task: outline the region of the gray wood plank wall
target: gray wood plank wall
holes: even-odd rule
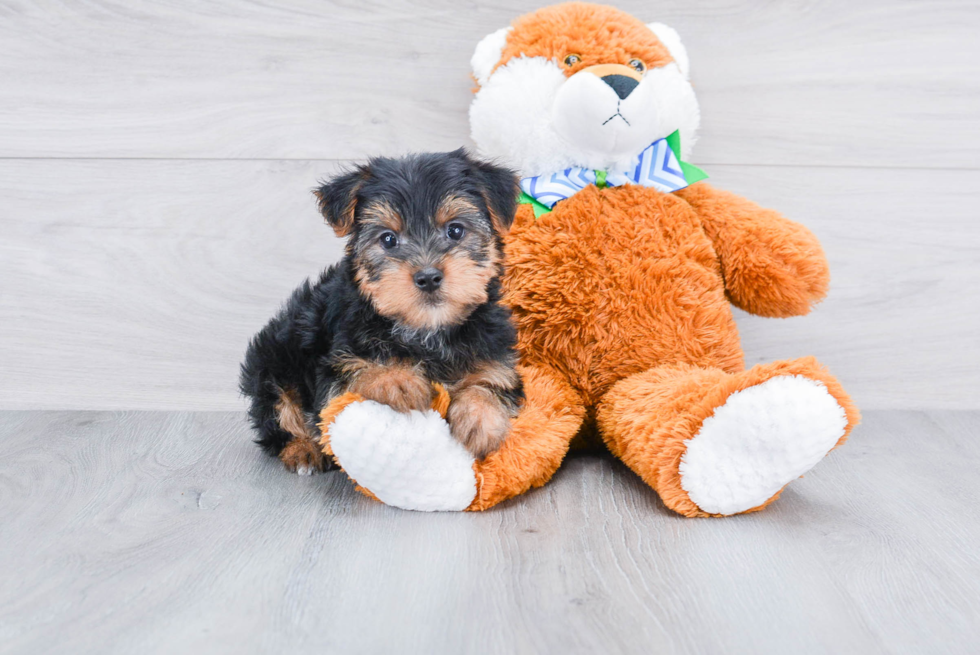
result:
[[[235,370],[246,342],[296,284],[339,256],[342,246],[321,224],[308,190],[350,158],[469,146],[466,112],[470,96],[468,58],[478,39],[538,4],[377,0],[355,3],[292,0],[281,2],[36,2],[1,0],[0,5],[0,408],[240,409]],[[834,272],[831,296],[811,316],[780,321],[738,315],[749,363],[814,353],[833,369],[863,408],[980,408],[980,91],[980,7],[974,2],[823,1],[806,3],[620,1],[619,5],[646,20],[660,20],[676,27],[687,42],[703,110],[703,135],[694,156],[718,184],[774,207],[811,227],[823,241]]]

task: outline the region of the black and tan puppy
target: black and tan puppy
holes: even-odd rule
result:
[[[288,469],[308,474],[329,466],[317,444],[316,416],[333,397],[349,391],[404,412],[430,408],[435,381],[449,389],[451,401],[447,416],[453,436],[478,458],[500,447],[524,395],[515,367],[515,333],[508,310],[499,304],[502,267],[502,237],[513,221],[518,190],[514,175],[508,170],[471,159],[463,150],[442,154],[423,154],[400,159],[377,158],[327,183],[316,192],[323,215],[339,236],[348,238],[345,257],[313,283],[308,281],[296,290],[279,314],[251,341],[241,371],[241,391],[251,399],[250,417],[263,450],[280,457]]]

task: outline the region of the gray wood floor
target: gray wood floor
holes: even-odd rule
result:
[[[239,413],[93,412],[0,412],[0,651],[23,653],[325,652],[348,653],[975,653],[980,640],[980,514],[975,506],[980,495],[980,412],[871,411],[855,441],[791,487],[767,512],[727,519],[684,519],[668,512],[649,489],[615,459],[573,457],[550,485],[484,514],[427,514],[394,510],[359,495],[340,471],[309,478],[289,475],[252,445]]]

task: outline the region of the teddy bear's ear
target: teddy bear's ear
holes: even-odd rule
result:
[[[480,87],[486,83],[493,69],[500,60],[507,36],[512,27],[508,26],[497,31],[483,38],[477,46],[471,59],[471,67],[473,75]]]
[[[324,184],[313,192],[318,200],[318,207],[327,222],[334,230],[338,237],[345,237],[353,230],[358,191],[370,175],[370,168],[366,166],[360,166],[355,170],[344,173]]]
[[[689,59],[685,48],[681,41],[679,34],[672,28],[662,23],[649,23],[647,26],[657,37],[669,51],[685,79],[689,78]]]

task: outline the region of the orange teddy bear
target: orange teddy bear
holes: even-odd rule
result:
[[[676,32],[663,24],[646,24],[612,7],[572,2],[542,9],[483,39],[471,60],[478,87],[470,112],[472,135],[482,153],[521,171],[522,204],[506,242],[505,296],[518,327],[526,401],[503,448],[477,463],[456,447],[438,411],[409,417],[355,398],[338,399],[322,415],[323,443],[353,479],[383,502],[412,509],[481,510],[549,481],[575,438],[600,441],[655,489],[669,508],[686,516],[719,516],[759,510],[844,440],[860,416],[836,379],[812,357],[760,365],[746,370],[730,303],[761,316],[784,317],[806,314],[828,291],[829,272],[820,244],[806,228],[738,196],[709,186],[700,170],[686,162],[699,122],[698,105],[688,78],[688,57]]]

